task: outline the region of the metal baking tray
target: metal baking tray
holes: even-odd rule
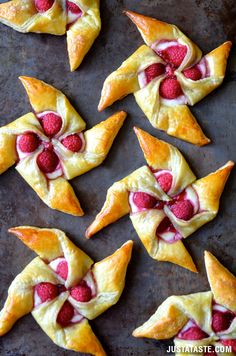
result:
[[[8,123],[31,110],[26,94],[18,79],[19,75],[33,76],[55,86],[66,94],[87,123],[88,128],[120,109],[127,111],[129,115],[114,144],[106,160],[101,166],[82,176],[72,180],[72,184],[80,200],[86,214],[83,218],[74,217],[49,209],[12,167],[0,177],[0,307],[2,307],[7,295],[7,290],[12,280],[34,257],[34,253],[28,249],[18,240],[7,232],[8,227],[20,225],[33,225],[41,227],[54,227],[64,230],[72,240],[88,253],[96,262],[111,253],[128,239],[133,239],[135,243],[132,259],[128,270],[125,289],[118,304],[90,323],[109,356],[133,356],[166,355],[166,350],[171,341],[158,341],[132,338],[132,330],[148,319],[154,312],[159,304],[172,294],[182,295],[209,289],[203,261],[203,251],[207,249],[214,253],[232,272],[236,273],[235,249],[236,245],[236,224],[235,213],[236,189],[235,170],[231,175],[222,197],[220,211],[216,219],[203,227],[184,242],[191,253],[200,273],[195,274],[173,264],[157,262],[150,258],[136,235],[128,216],[108,227],[87,242],[84,236],[85,230],[103,205],[108,187],[115,181],[125,176],[145,163],[141,150],[132,129],[134,125],[141,127],[150,133],[175,145],[183,152],[196,175],[200,177],[218,168],[230,159],[236,160],[236,132],[235,128],[236,98],[236,52],[234,46],[231,52],[225,81],[222,86],[196,105],[192,109],[203,129],[212,140],[210,145],[200,148],[168,136],[152,127],[139,108],[131,95],[101,113],[96,112],[103,82],[107,75],[115,69],[143,42],[136,28],[121,12],[126,8],[178,25],[206,53],[228,39],[236,41],[236,0],[147,0],[143,1],[131,0],[101,0],[102,31],[80,67],[76,72],[70,74],[69,69],[65,37],[33,34],[22,34],[0,24],[0,109],[1,125]],[[7,356],[71,356],[77,354],[57,347],[40,328],[29,314],[17,322],[11,331],[0,339],[0,355]]]

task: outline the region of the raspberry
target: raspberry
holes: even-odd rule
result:
[[[177,68],[178,67],[180,66],[186,55],[187,51],[187,47],[183,45],[179,45],[175,46],[171,46],[160,52],[159,55],[169,64]]]
[[[194,211],[193,206],[189,200],[184,200],[182,201],[178,201],[174,203],[171,207],[171,210],[175,216],[179,219],[185,220],[186,221],[192,218]]]
[[[61,326],[65,327],[69,325],[72,318],[73,318],[74,314],[74,309],[72,305],[67,301],[66,300],[59,312],[57,316],[57,321]]]
[[[20,150],[23,152],[27,153],[34,152],[38,147],[40,142],[38,136],[34,133],[27,133],[22,135],[21,135],[18,142]]]
[[[141,209],[149,209],[154,208],[157,202],[156,198],[146,193],[142,192],[135,192],[133,196],[133,201],[136,206]]]
[[[157,180],[164,192],[167,193],[170,189],[172,185],[172,181],[173,179],[171,174],[169,173],[165,173],[161,174],[161,175],[157,177]]]
[[[213,346],[209,346],[209,351],[204,353],[204,356],[217,356],[216,351],[215,353],[215,348]]]
[[[45,12],[49,10],[53,5],[54,4],[54,0],[35,0],[35,6],[38,12]]]
[[[172,224],[168,217],[165,217],[158,226],[156,232],[158,234],[162,233],[163,232],[172,227],[174,226]]]
[[[55,152],[47,149],[46,149],[38,155],[37,159],[37,163],[41,171],[45,173],[52,173],[56,168],[59,162],[59,159]]]
[[[202,74],[198,67],[196,65],[195,67],[189,68],[184,70],[183,73],[185,77],[194,81],[200,80],[202,76]]]
[[[57,265],[56,272],[62,279],[66,280],[68,276],[68,264],[66,260],[65,260],[63,261],[62,261]]]
[[[73,298],[79,302],[87,302],[91,300],[92,296],[91,290],[85,281],[81,281],[78,285],[72,288],[71,289],[70,293]]]
[[[182,89],[179,83],[176,78],[177,77],[168,77],[170,78],[166,78],[161,82],[159,92],[160,90],[160,94],[163,98],[170,99],[174,99],[178,97],[183,94]]]
[[[234,316],[233,314],[229,312],[225,312],[215,311],[214,313],[213,311],[212,324],[212,328],[216,333],[219,332],[226,330],[229,328],[231,323],[234,318]]]
[[[43,282],[41,283],[40,283],[35,286],[35,290],[40,298],[42,303],[52,300],[57,297],[59,293],[57,285],[47,282]]]
[[[221,343],[225,346],[231,346],[232,350],[232,352],[236,353],[236,339],[230,339],[228,340],[221,340]]]
[[[161,63],[154,63],[145,69],[145,72],[147,83],[151,82],[152,80],[153,79],[161,75],[165,72],[165,66]]]
[[[81,149],[83,144],[81,139],[77,134],[73,134],[66,137],[62,140],[62,144],[69,150],[73,152],[79,152]]]
[[[202,330],[197,326],[192,326],[194,327],[191,327],[187,330],[183,332],[180,338],[186,340],[200,340],[208,337],[208,335]]]
[[[82,12],[78,5],[77,5],[73,2],[67,0],[66,2],[67,12],[69,12],[69,11],[74,14],[80,14]]]
[[[48,113],[41,117],[40,116],[42,126],[44,131],[47,136],[52,137],[57,134],[60,130],[62,126],[62,121],[61,117],[53,113]]]

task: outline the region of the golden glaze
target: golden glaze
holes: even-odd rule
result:
[[[126,117],[126,113],[122,111],[114,114],[106,120],[99,123],[92,128],[84,132],[85,148],[82,152],[75,153],[66,149],[59,140],[54,140],[54,148],[59,156],[63,171],[63,176],[53,179],[48,180],[44,174],[40,171],[36,161],[38,154],[44,149],[39,147],[36,151],[19,161],[16,166],[17,170],[43,201],[51,208],[70,214],[77,216],[83,216],[83,211],[71,185],[67,181],[88,171],[101,164],[106,157],[116,136]],[[34,78],[24,77],[19,77],[24,86],[35,114],[29,113],[5,126],[0,129],[0,173],[2,173],[12,165],[17,162],[18,158],[16,150],[16,142],[17,136],[25,132],[33,132],[37,134],[41,140],[48,141],[36,116],[36,115],[49,110],[58,113],[62,119],[62,127],[60,133],[60,137],[74,133],[79,133],[85,129],[86,124],[70,103],[63,93],[51,86],[41,81]]]
[[[14,234],[19,238],[31,249],[37,253],[39,257],[34,258],[14,280],[9,288],[7,300],[0,314],[0,334],[1,336],[8,332],[19,318],[31,312],[37,322],[54,343],[66,349],[88,353],[98,356],[106,355],[99,341],[94,334],[87,320],[85,319],[93,319],[102,313],[118,301],[125,285],[125,278],[127,267],[131,257],[133,242],[129,241],[122,246],[110,256],[99,262],[94,264],[92,260],[85,253],[72,243],[62,231],[55,229],[42,229],[26,226],[9,229],[9,231]],[[46,264],[57,258],[63,256],[66,258],[68,265],[68,277],[65,283],[67,289],[78,284],[84,277],[89,270],[91,270],[96,280],[97,292],[96,296],[86,303],[77,302],[70,296],[68,291],[62,292],[57,298],[34,307],[33,301],[34,291],[34,286],[41,282],[49,282],[55,284],[61,284],[61,281],[57,274]],[[69,298],[70,302],[84,318],[81,322],[71,325],[67,327],[63,327],[57,323],[57,316],[63,304]]]
[[[220,345],[219,338],[226,339],[235,339],[236,335],[236,324],[234,320],[229,329],[223,331],[217,336],[211,326],[212,306],[213,301],[234,312],[236,307],[235,301],[236,299],[236,278],[209,252],[205,250],[205,262],[208,279],[211,287],[211,291],[181,296],[172,296],[168,298],[159,306],[157,310],[150,318],[147,322],[133,331],[133,336],[138,337],[142,337],[158,339],[167,339],[175,337],[174,342],[176,347],[195,347],[199,346]],[[200,340],[185,340],[178,338],[177,334],[184,327],[188,320],[194,320],[197,325],[210,336]],[[184,353],[176,353],[176,356],[192,355],[194,354],[186,352]],[[227,352],[221,354],[233,356],[235,354]],[[198,355],[203,356],[203,353],[199,352]]]
[[[67,35],[67,46],[71,71],[76,70],[89,50],[100,32],[101,27],[101,23],[99,7],[99,0],[74,0],[73,2],[78,5],[82,11],[83,15],[67,28],[67,14],[65,1],[59,0],[55,0],[53,5],[48,11],[41,13],[36,10],[34,0],[14,0],[0,4],[0,22],[11,27],[17,31],[25,33],[29,32],[46,33],[56,35]]]
[[[164,63],[160,57],[150,48],[155,42],[162,40],[177,40],[182,44],[188,46],[188,51],[182,63],[175,73],[189,105],[193,105],[203,98],[222,83],[224,76],[230,49],[232,45],[230,41],[226,42],[205,56],[210,70],[210,75],[198,81],[194,81],[185,77],[182,73],[183,70],[199,62],[202,56],[201,50],[175,26],[129,11],[125,11],[126,15],[134,22],[141,34],[146,44],[137,49],[119,68],[108,76],[104,83],[98,108],[99,112],[103,110],[128,94],[133,93],[138,104],[154,127],[165,131],[170,135],[200,146],[204,145],[210,142],[203,132],[187,105],[175,103],[170,106],[160,99],[159,92],[159,87],[161,82],[165,76],[164,74],[154,79],[141,89],[138,79],[139,73],[152,64],[157,63]]]
[[[89,238],[106,226],[116,221],[123,216],[131,212],[129,201],[129,192],[141,191],[149,194],[160,200],[167,201],[191,185],[198,195],[200,210],[190,220],[186,221],[177,218],[172,212],[170,208],[166,205],[163,210],[155,209],[150,209],[130,214],[130,218],[138,235],[150,256],[159,261],[168,261],[177,264],[190,270],[196,273],[197,269],[190,255],[180,240],[172,244],[167,243],[156,237],[156,232],[157,228],[166,215],[168,216],[176,229],[185,239],[200,227],[213,219],[218,213],[220,197],[223,191],[224,187],[234,163],[230,161],[225,165],[216,171],[203,178],[197,180],[180,151],[173,146],[152,136],[139,128],[135,128],[135,132],[137,136],[142,150],[149,167],[155,170],[168,170],[172,173],[173,179],[173,183],[168,195],[164,193],[150,169],[146,166],[141,167],[126,177],[112,185],[108,190],[106,200],[101,210],[86,231],[86,237]]]

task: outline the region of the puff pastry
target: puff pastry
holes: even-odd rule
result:
[[[119,112],[83,133],[86,125],[81,116],[77,113],[63,93],[49,85],[37,79],[26,77],[19,77],[26,90],[34,113],[29,113],[5,126],[0,129],[0,174],[17,162],[16,169],[44,202],[53,209],[77,216],[84,215],[81,206],[68,180],[80,175],[101,164],[107,155],[114,140],[126,117],[126,112]]]
[[[207,355],[217,356],[236,355],[236,279],[211,253],[206,251],[205,254],[205,263],[211,291],[181,296],[172,296],[166,299],[148,321],[134,331],[132,336],[139,337],[144,337],[158,339],[163,339],[174,338],[174,342],[177,349],[176,356],[193,355],[203,356]]]
[[[101,24],[99,6],[99,0],[22,0],[13,0],[8,2],[0,4],[0,22],[20,32],[27,33],[27,32],[46,33],[56,35],[67,35],[67,45],[71,71],[76,70],[91,47],[99,33],[101,28]]]
[[[105,80],[98,109],[100,111],[127,95],[133,93],[137,103],[154,127],[165,131],[170,135],[200,146],[205,145],[210,141],[204,134],[187,105],[193,105],[203,98],[222,83],[224,77],[228,57],[232,42],[226,42],[208,54],[202,57],[202,53],[200,49],[175,26],[126,10],[126,15],[134,22],[141,34],[146,44],[140,47],[115,71]]]
[[[87,230],[86,234],[88,238],[106,226],[114,222],[130,212],[130,218],[137,233],[147,251],[151,257],[159,261],[167,261],[177,264],[196,273],[196,268],[191,257],[185,248],[182,239],[186,238],[207,222],[211,221],[217,214],[219,207],[219,200],[230,172],[234,164],[231,160],[215,172],[203,178],[197,180],[184,158],[177,148],[163,141],[157,139],[139,128],[134,128],[148,165],[138,169],[120,181],[115,183],[109,188],[104,206]]]
[[[116,303],[120,297],[124,287],[127,267],[131,257],[133,242],[128,241],[110,256],[99,262],[94,264],[92,259],[70,241],[63,231],[55,229],[42,229],[26,226],[9,229],[14,234],[39,256],[34,258],[14,280],[8,291],[8,296],[4,306],[0,313],[0,336],[6,334],[13,326],[18,319],[31,312],[37,322],[54,343],[63,348],[98,356],[102,356],[106,354],[87,321],[95,318]]]

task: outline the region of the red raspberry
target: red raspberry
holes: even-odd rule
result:
[[[55,152],[51,150],[46,149],[38,155],[37,159],[37,163],[41,171],[45,173],[52,173],[56,168],[59,162],[59,159]]]
[[[40,116],[42,126],[44,131],[47,136],[52,137],[57,134],[60,130],[62,126],[62,121],[61,117],[53,113],[48,113],[41,117]]]
[[[183,45],[179,45],[175,46],[171,46],[160,52],[159,55],[169,64],[177,68],[178,67],[180,66],[185,57],[187,53],[187,47]]]
[[[133,196],[133,201],[136,206],[141,209],[149,209],[154,208],[157,202],[157,199],[154,197],[146,193],[142,192],[135,192]]]
[[[38,136],[34,133],[27,133],[22,135],[21,135],[18,142],[20,150],[23,152],[27,153],[34,152],[38,147],[40,142]]]
[[[49,10],[53,5],[54,4],[54,0],[35,0],[35,6],[38,12],[45,12]]]
[[[68,265],[67,261],[63,260],[65,261],[62,261],[57,265],[56,272],[62,279],[66,280],[68,276]]]
[[[41,283],[40,283],[35,286],[35,290],[40,298],[42,303],[52,300],[57,297],[59,293],[57,285],[47,282],[43,282]]]
[[[157,177],[157,180],[164,192],[167,193],[170,189],[172,185],[172,181],[173,179],[171,174],[169,173],[165,173],[161,174],[161,175]]]
[[[90,288],[85,281],[81,281],[78,285],[72,288],[71,289],[70,294],[73,298],[79,302],[87,302],[91,300],[92,296],[91,290]]]
[[[185,220],[186,221],[192,218],[194,211],[193,206],[189,200],[184,200],[182,201],[178,201],[174,203],[171,207],[171,210],[175,216],[179,219]]]
[[[165,66],[161,63],[154,63],[145,69],[145,71],[147,83],[151,82],[152,80],[153,79],[161,75],[165,72]]]
[[[202,74],[198,67],[196,65],[195,67],[189,68],[184,70],[183,73],[185,77],[194,81],[200,80],[202,76]]]
[[[61,326],[65,327],[69,325],[74,315],[74,309],[72,305],[67,301],[66,300],[59,312],[57,316],[57,321]]]
[[[159,234],[165,231],[170,228],[173,228],[173,226],[171,222],[168,217],[165,217],[158,226],[156,232],[158,234]]]
[[[229,328],[234,318],[234,316],[232,313],[228,312],[213,311],[212,324],[212,328],[216,333],[219,332],[226,330]]]
[[[159,92],[160,90],[160,96],[167,99],[174,99],[178,97],[183,94],[182,89],[176,77],[168,77],[170,78],[166,78],[161,82]]]
[[[208,337],[208,335],[202,330],[197,326],[192,326],[194,327],[191,327],[187,330],[183,332],[180,338],[186,340],[200,340]]]
[[[66,2],[67,12],[69,12],[69,11],[74,14],[80,14],[82,12],[78,5],[73,2],[67,0]]]
[[[69,150],[73,152],[79,152],[81,150],[83,142],[82,141],[80,137],[76,134],[73,134],[66,137],[62,140],[62,144]]]
[[[216,351],[215,353],[215,348],[213,346],[209,346],[210,350],[209,348],[209,351],[204,353],[204,356],[217,356]]]
[[[225,346],[231,346],[232,350],[232,352],[236,353],[236,339],[231,339],[229,340],[221,340],[221,343]]]

